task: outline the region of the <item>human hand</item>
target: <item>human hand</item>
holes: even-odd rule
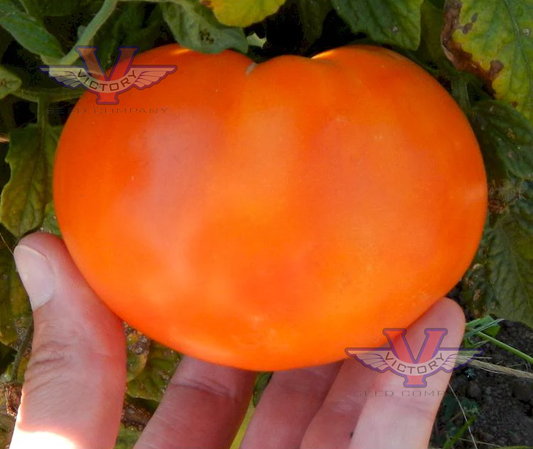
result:
[[[125,337],[121,321],[101,303],[79,273],[62,242],[50,234],[34,234],[23,239],[15,251],[17,266],[32,303],[35,329],[31,358],[25,376],[22,400],[10,449],[110,449],[114,446],[119,427],[126,382]],[[450,375],[442,371],[430,377],[426,388],[405,388],[402,378],[390,372],[376,373],[352,359],[317,367],[279,372],[274,374],[253,416],[240,449],[426,449],[435,417]],[[210,364],[185,356],[171,381],[162,402],[137,443],[136,449],[222,449],[230,446],[249,403],[256,373]],[[460,345],[464,328],[464,317],[460,307],[450,300],[442,299],[412,326],[406,337],[415,353],[423,342],[425,328],[436,327],[449,329],[442,346],[455,347]],[[393,396],[379,395],[392,390]],[[421,392],[420,396],[411,394],[416,390]]]

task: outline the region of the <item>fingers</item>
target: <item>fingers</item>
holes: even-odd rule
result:
[[[274,374],[253,416],[240,449],[265,449],[298,448],[309,424],[325,398],[340,368],[340,362],[318,367],[280,372]]]
[[[31,358],[26,372],[21,404],[10,449],[72,449],[113,448],[118,431],[125,388],[125,348],[123,327],[120,320],[103,305],[88,286],[73,263],[62,242],[56,237],[46,234],[34,234],[23,239],[15,250],[15,258],[20,276],[28,292],[34,313],[34,334]]]
[[[51,235],[36,234],[23,239],[15,251],[17,267],[30,298],[34,312],[35,331],[32,354],[26,375],[21,405],[10,449],[72,449],[113,448],[118,430],[125,387],[125,357],[123,328],[120,320],[103,305],[87,285],[74,265],[61,241]],[[451,374],[442,372],[427,378],[427,387],[412,388],[404,386],[404,378],[390,371],[379,375],[350,359],[344,363],[276,373],[264,394],[243,441],[241,449],[293,447],[344,449],[373,449],[377,447],[426,449],[436,413]],[[256,373],[212,365],[187,357],[180,365],[159,408],[137,444],[136,449],[219,449],[229,447],[248,406]],[[427,328],[447,328],[441,347],[459,347],[464,329],[464,314],[454,301],[443,299],[410,327],[406,340],[416,353],[425,341]]]
[[[306,432],[301,445],[301,449],[314,449],[318,448],[339,449],[346,449],[350,443],[354,428],[365,404],[365,391],[370,389],[374,380],[376,373],[353,359],[348,359],[343,363],[338,375],[333,384],[320,409],[313,419]]]
[[[214,365],[191,358],[185,358],[180,364],[155,414],[144,431],[135,449],[220,449],[229,447],[248,407],[250,400],[256,373]]]
[[[451,374],[441,371],[427,379],[427,387],[410,388],[404,386],[404,378],[388,371],[376,375],[372,388],[372,394],[367,397],[366,403],[357,423],[349,448],[358,449],[372,449],[384,447],[391,449],[424,449],[428,447],[431,431],[440,402],[447,387]],[[448,331],[440,347],[460,347],[465,324],[463,312],[456,303],[448,299],[443,299],[434,306],[420,319],[412,325],[407,333],[407,341],[415,353],[422,345],[426,337],[424,330],[428,328],[446,328]],[[350,390],[345,394],[354,394]],[[387,397],[384,392],[390,392]]]

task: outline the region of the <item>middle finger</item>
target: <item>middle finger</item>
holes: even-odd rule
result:
[[[309,368],[284,371],[275,373],[265,391],[253,416],[240,449],[274,449],[298,447],[309,424],[320,407],[336,376],[340,367],[340,362]]]
[[[180,364],[168,387],[164,397],[158,409],[144,431],[135,449],[189,449],[193,448],[214,449],[229,447],[248,407],[256,373],[215,365],[192,358],[186,357]]]

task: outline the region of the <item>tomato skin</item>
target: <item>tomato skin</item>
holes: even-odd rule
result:
[[[202,55],[171,44],[139,55],[133,64],[176,64],[178,71],[155,86],[122,94],[118,106],[97,106],[94,94],[86,93],[76,106],[88,112],[71,114],[60,140],[54,171],[54,198],[59,225],[70,253],[92,288],[116,314],[149,336],[177,350],[211,362],[254,370],[280,370],[326,363],[345,358],[344,348],[379,346],[385,342],[383,328],[405,328],[457,283],[471,262],[480,241],[487,208],[487,186],[481,153],[468,121],[449,94],[427,72],[390,50],[367,46],[338,48],[309,59],[286,55],[255,66],[243,55],[229,51],[216,55]],[[117,113],[116,108],[156,110],[151,113]],[[106,108],[115,110],[112,115],[93,111]]]

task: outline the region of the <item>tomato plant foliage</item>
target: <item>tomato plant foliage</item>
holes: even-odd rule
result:
[[[201,2],[197,0],[147,1],[123,0],[0,0],[0,149],[6,162],[0,166],[0,231],[3,246],[0,251],[0,343],[17,350],[30,323],[30,310],[12,261],[11,251],[19,238],[37,229],[59,233],[51,200],[50,183],[55,147],[68,111],[81,92],[59,88],[36,69],[41,64],[75,64],[79,55],[73,50],[76,45],[98,45],[100,59],[107,68],[113,65],[118,45],[140,46],[142,50],[176,41],[183,46],[209,54],[232,48],[260,61],[285,53],[295,53],[307,56],[348,43],[371,43],[395,49],[421,65],[450,90],[469,118],[481,145],[489,179],[490,205],[483,241],[477,255],[463,281],[463,295],[471,311],[478,315],[492,313],[505,318],[533,324],[533,0],[287,0],[216,0]],[[129,395],[143,401],[158,400],[169,376],[178,361],[177,355],[149,343],[140,353],[133,334],[129,338]]]

